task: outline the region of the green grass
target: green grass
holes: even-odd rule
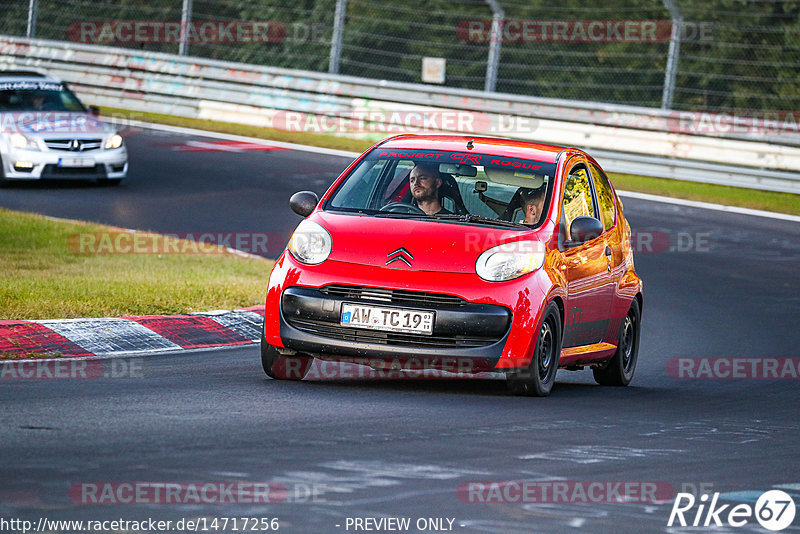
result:
[[[800,194],[782,193],[711,184],[624,174],[610,173],[614,185],[617,189],[706,202],[800,215]],[[327,135],[295,132],[262,127],[181,117],[169,115],[110,108],[103,108],[102,113],[110,117],[124,118],[247,136],[285,142],[289,142],[357,152],[362,152],[374,142]]]
[[[67,244],[79,233],[90,232],[120,231],[109,227],[89,223],[55,221],[36,215],[0,209],[0,270],[3,274],[0,283],[0,319],[44,319],[182,313],[251,306],[264,300],[267,282],[273,262],[265,259],[245,257],[227,253],[163,254],[80,254]]]
[[[614,173],[609,173],[615,188],[621,190],[633,191],[669,197],[708,202],[790,214],[800,215],[800,195],[788,193],[782,193],[703,183]]]

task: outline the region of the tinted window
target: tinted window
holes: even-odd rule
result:
[[[86,110],[75,95],[62,84],[53,82],[0,82],[0,111],[16,112],[21,111],[51,111],[82,112]]]
[[[615,220],[615,209],[613,195],[608,179],[602,170],[597,166],[590,163],[591,172],[594,179],[596,193],[603,224],[605,230],[608,230],[614,226]]]

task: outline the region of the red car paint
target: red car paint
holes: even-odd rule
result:
[[[354,161],[330,187],[308,219],[322,225],[330,233],[333,244],[330,257],[319,265],[304,265],[285,251],[277,261],[270,277],[265,310],[264,341],[275,347],[284,347],[280,326],[281,296],[288,287],[320,288],[332,284],[408,290],[453,295],[472,303],[483,303],[504,306],[512,311],[511,326],[499,359],[487,369],[476,364],[475,371],[519,369],[530,363],[543,313],[548,303],[555,302],[560,310],[564,340],[558,365],[562,367],[597,364],[613,356],[617,347],[620,325],[635,298],[641,307],[642,282],[634,270],[629,227],[612,186],[615,211],[614,225],[598,237],[574,247],[559,247],[559,233],[562,217],[562,199],[567,173],[578,160],[599,167],[594,159],[578,149],[499,139],[458,136],[431,136],[401,135],[377,144]],[[373,151],[414,154],[417,150],[458,152],[469,163],[472,153],[491,154],[498,165],[518,159],[557,164],[552,198],[543,224],[528,231],[517,231],[504,228],[443,223],[438,221],[383,219],[324,211],[323,207],[332,194],[366,155]],[[516,240],[539,241],[547,249],[543,267],[518,278],[502,282],[487,282],[476,275],[475,264],[481,253],[495,245]],[[401,247],[415,251],[413,268],[398,260],[386,266],[387,253]]]

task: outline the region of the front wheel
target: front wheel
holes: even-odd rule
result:
[[[274,379],[281,380],[300,380],[306,376],[313,362],[313,357],[307,356],[285,356],[280,354],[276,348],[266,343],[262,333],[261,348],[261,357],[263,369],[267,376]]]
[[[3,168],[3,162],[1,157],[0,160],[0,187],[5,187],[9,184],[9,180],[6,180]]]
[[[507,386],[515,395],[535,396],[544,397],[549,395],[553,386],[559,363],[559,359],[561,350],[562,332],[560,315],[557,306],[551,302],[546,309],[538,335],[530,365],[525,370],[510,372],[507,376]]]
[[[637,364],[640,333],[641,312],[638,301],[634,298],[628,313],[624,319],[620,328],[617,351],[605,367],[593,370],[594,379],[598,384],[608,386],[627,386],[631,381]]]

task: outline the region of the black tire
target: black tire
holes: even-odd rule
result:
[[[605,367],[593,369],[594,380],[599,384],[606,386],[627,386],[632,380],[637,363],[641,324],[641,312],[638,301],[635,297],[630,308],[620,327],[617,350]]]
[[[551,302],[546,308],[543,320],[538,333],[533,356],[530,364],[526,369],[510,372],[507,376],[507,385],[510,391],[516,395],[545,397],[551,393],[558,368],[562,339],[562,324],[560,315],[557,305]]]
[[[0,158],[0,188],[5,187],[9,184],[9,182],[5,177],[3,167],[2,158]]]
[[[307,356],[284,356],[279,353],[276,348],[266,343],[263,333],[262,332],[261,349],[261,359],[264,372],[271,378],[279,380],[300,380],[304,378],[308,372],[313,362],[313,357]]]

